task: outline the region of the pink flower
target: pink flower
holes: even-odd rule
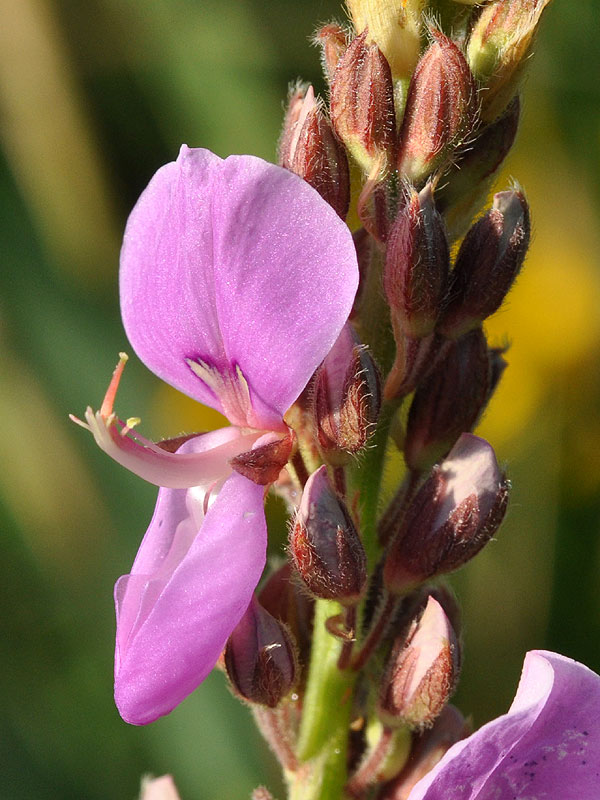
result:
[[[485,725],[471,736],[455,744],[432,770],[414,786],[407,800],[590,800],[599,796],[600,778],[600,677],[583,665],[563,656],[545,651],[533,651],[527,654],[516,696],[508,713]],[[386,800],[394,800],[394,791],[385,791]]]
[[[169,712],[198,686],[215,664],[229,636],[247,608],[264,567],[267,534],[263,506],[265,488],[273,475],[244,477],[232,467],[232,460],[253,449],[268,446],[285,464],[294,440],[283,418],[336,339],[352,307],[359,275],[350,231],[317,192],[292,173],[250,156],[232,156],[224,161],[208,151],[182,147],[178,160],[159,169],[136,205],[127,224],[121,258],[120,288],[123,323],[132,346],[145,365],[171,385],[226,415],[232,427],[189,439],[173,454],[131,431],[136,420],[120,421],[111,409],[124,361],[120,362],[100,412],[86,411],[86,423],[100,446],[118,462],[160,488],[155,512],[130,573],[116,583],[117,636],[115,662],[115,701],[124,720],[143,725]]]

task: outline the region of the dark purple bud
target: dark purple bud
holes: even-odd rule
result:
[[[297,673],[295,647],[289,631],[260,605],[254,597],[247,610],[228,640],[225,652],[225,664],[228,675],[234,689],[238,694],[249,702],[274,708],[291,690],[295,683]]]
[[[402,636],[393,647],[383,678],[376,711],[384,724],[391,727],[406,726],[414,730],[430,727],[441,712],[455,688],[460,668],[460,654],[459,645],[452,627],[441,606],[434,598],[430,597],[425,608],[418,619],[414,620],[407,634]]]
[[[353,233],[353,238],[356,251],[359,270],[359,284],[350,316],[350,320],[356,317],[360,312],[364,295],[364,291],[367,279],[375,254],[375,241],[365,228],[361,228]]]
[[[453,571],[472,559],[495,534],[505,514],[508,498],[509,485],[498,466],[493,449],[486,441],[469,433],[462,433],[447,459],[433,469],[430,476],[416,494],[399,523],[399,528],[390,544],[384,567],[383,577],[386,587],[393,593],[406,594],[429,578]]]
[[[300,666],[308,661],[314,610],[314,601],[302,588],[298,581],[293,578],[293,569],[291,563],[287,562],[269,575],[258,595],[260,605],[291,632],[294,640],[298,647]]]
[[[281,165],[303,178],[333,207],[341,218],[345,220],[350,200],[350,182],[348,162],[344,147],[335,134],[323,111],[321,102],[315,98],[312,85],[305,90],[300,86],[291,93],[279,150],[279,160]]]
[[[422,339],[433,331],[441,309],[441,304],[446,292],[450,265],[448,246],[443,221],[435,206],[431,184],[427,184],[421,193],[410,187],[407,198],[389,232],[383,282],[385,291],[396,326],[408,336]]]
[[[409,178],[414,184],[421,184],[444,161],[450,156],[452,150],[460,145],[474,125],[477,109],[477,92],[475,82],[468,64],[460,49],[447,37],[433,27],[430,31],[433,41],[419,61],[411,79],[400,137],[398,167],[400,174]]]
[[[366,39],[367,32],[365,31],[351,42],[338,64],[331,88],[330,104],[332,123],[337,133],[359,165],[369,174],[375,165],[381,172],[393,162],[395,156],[396,136],[392,78],[388,63],[376,44],[367,44]]]
[[[530,236],[530,221],[528,204],[522,192],[514,190],[494,194],[493,206],[468,232],[462,244],[450,279],[449,302],[438,326],[439,332],[450,338],[457,338],[477,326],[500,307],[520,270],[528,248]]]
[[[336,68],[348,45],[346,33],[342,27],[336,23],[332,22],[323,26],[316,31],[313,40],[315,44],[321,48],[321,56],[324,72],[327,79],[328,83],[332,82]]]
[[[331,350],[316,373],[314,391],[314,409],[318,443],[328,462],[337,465],[345,464],[350,454],[357,453],[364,447],[375,427],[381,404],[381,395],[379,374],[375,364],[367,349],[360,344],[351,326],[346,324]]]
[[[327,476],[327,468],[323,466],[311,475],[305,486],[298,512],[290,533],[290,550],[295,567],[309,591],[317,597],[336,600],[345,605],[353,605],[363,596],[366,586],[366,558],[363,546],[347,508],[334,491]]]
[[[490,382],[488,394],[488,403],[497,387],[508,364],[504,356],[508,348],[506,347],[497,347],[488,349],[488,355],[490,363]]]
[[[458,709],[451,705],[446,705],[434,723],[432,728],[424,731],[415,739],[409,760],[399,775],[383,787],[376,796],[376,800],[409,800],[410,794],[416,783],[433,769],[453,744],[467,737],[471,732],[470,727]]]
[[[414,395],[408,416],[404,446],[405,460],[410,469],[421,472],[428,471],[434,463],[445,457],[462,432],[471,431],[485,406],[490,393],[491,375],[491,365],[485,336],[480,327],[447,346],[444,358],[418,387]]]

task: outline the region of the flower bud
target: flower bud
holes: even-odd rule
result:
[[[505,514],[508,498],[509,485],[499,468],[492,448],[486,441],[469,433],[463,433],[444,462],[433,468],[430,476],[416,494],[400,522],[399,528],[390,545],[384,567],[383,577],[386,587],[393,593],[406,594],[429,578],[453,571],[473,558],[495,534]]]
[[[481,112],[483,121],[491,121],[497,118],[507,106],[517,91],[521,77],[528,59],[541,16],[550,0],[496,0],[485,7],[473,28],[467,49],[468,62],[475,77],[483,86]]]
[[[413,398],[408,417],[404,447],[405,460],[410,469],[421,472],[427,470],[447,454],[462,432],[471,431],[487,402],[490,393],[491,367],[486,340],[482,330],[478,328],[454,342],[448,347],[444,358],[418,387]]]
[[[360,34],[367,30],[368,42],[375,42],[388,61],[394,79],[408,79],[412,73],[418,59],[420,47],[421,15],[425,5],[425,0],[346,0],[349,12],[356,31]]]
[[[352,309],[350,313],[350,320],[354,319],[360,312],[362,305],[367,278],[372,264],[377,257],[375,241],[365,228],[360,228],[352,234],[356,251],[359,273],[359,284]]]
[[[158,778],[144,777],[142,780],[140,800],[179,800],[179,795],[171,775],[165,775]]]
[[[346,33],[343,28],[336,23],[333,22],[320,27],[315,34],[313,40],[314,43],[321,48],[321,56],[323,68],[326,77],[329,84],[331,84],[339,61],[348,46]]]
[[[295,88],[290,97],[279,150],[280,164],[304,179],[333,207],[341,218],[345,219],[350,204],[350,182],[348,162],[343,145],[337,138],[322,109],[321,103],[315,98],[313,89],[310,85],[305,91],[301,87]]]
[[[416,338],[406,335],[399,326],[396,319],[392,313],[392,322],[396,344],[396,355],[394,363],[385,381],[383,394],[386,401],[401,399],[414,391],[417,386],[426,376],[431,369],[438,355],[441,338],[435,333],[423,338]]]
[[[429,597],[427,604],[420,617],[412,623],[407,636],[402,636],[393,648],[385,671],[377,707],[378,716],[388,726],[407,726],[413,730],[430,727],[443,709],[455,687],[460,669],[460,656],[459,645],[452,627],[441,606],[433,597]]]
[[[492,208],[469,230],[461,246],[450,278],[449,301],[438,327],[439,332],[450,338],[457,338],[477,326],[499,308],[512,285],[524,261],[530,238],[530,221],[528,204],[522,192],[514,190],[497,193],[494,197]]]
[[[422,338],[432,333],[440,312],[442,300],[446,291],[449,272],[449,254],[443,221],[435,206],[431,185],[427,184],[419,193],[412,187],[390,230],[383,278],[384,288],[396,324],[405,334],[414,338]]]
[[[366,32],[353,40],[339,61],[331,87],[330,105],[332,122],[337,133],[359,165],[368,173],[376,166],[381,170],[393,162],[395,156],[396,136],[393,88],[389,65],[376,44],[366,44]]]
[[[288,433],[284,436],[274,433],[265,434],[256,440],[252,449],[237,455],[229,461],[230,466],[237,472],[258,485],[269,485],[277,480],[282,469],[287,463],[295,445],[295,433],[289,428]]]
[[[399,173],[419,185],[444,161],[450,156],[452,150],[460,145],[465,136],[473,127],[477,109],[477,94],[475,82],[465,58],[459,48],[447,37],[439,31],[431,28],[432,43],[421,58],[411,79],[401,132],[398,165]]]
[[[349,513],[344,504],[333,490],[327,476],[327,468],[322,466],[310,476],[305,486],[298,512],[290,533],[290,550],[294,564],[309,591],[317,597],[336,600],[345,605],[353,605],[362,597],[366,586],[366,559],[364,549]]]
[[[228,640],[225,651],[225,664],[228,675],[234,689],[238,694],[249,702],[274,708],[290,691],[295,683],[297,670],[294,644],[288,630],[270,614],[253,598],[247,610]]]
[[[497,173],[513,145],[518,128],[520,113],[520,101],[517,95],[502,115],[494,122],[483,128],[461,153],[456,153],[456,159],[445,177],[444,186],[436,192],[436,203],[439,210],[443,215],[448,231],[449,239],[455,240],[464,236],[472,219],[484,204]]]
[[[381,404],[381,395],[379,375],[377,368],[367,349],[360,344],[351,326],[345,325],[331,350],[316,373],[314,393],[314,409],[319,446],[329,462],[338,465],[346,463],[349,454],[357,453],[364,447],[375,427]]]
[[[308,655],[310,651],[310,643],[314,611],[314,601],[302,588],[298,581],[293,578],[292,565],[287,561],[268,576],[258,595],[258,601],[262,607],[290,631],[297,645],[300,665],[308,663]]]
[[[451,705],[446,705],[434,723],[432,728],[424,731],[414,742],[409,761],[399,775],[380,790],[376,796],[376,800],[409,800],[411,791],[417,782],[432,770],[450,748],[454,744],[469,735],[471,731],[469,726],[460,711]]]

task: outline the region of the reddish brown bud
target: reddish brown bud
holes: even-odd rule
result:
[[[472,219],[487,199],[491,186],[498,171],[512,147],[517,133],[520,115],[520,99],[516,96],[503,115],[479,132],[476,138],[458,155],[444,179],[444,185],[436,194],[437,207],[444,216],[450,238],[454,240],[464,235]]]
[[[438,327],[439,332],[450,338],[457,338],[480,324],[500,307],[521,268],[528,248],[530,236],[530,224],[528,204],[523,194],[517,190],[502,192],[494,195],[493,206],[468,232],[462,244],[450,279],[449,302]]]
[[[391,228],[388,239],[387,253],[383,279],[385,291],[396,326],[406,335],[415,338],[423,338],[433,331],[441,309],[442,301],[446,291],[449,272],[449,254],[443,221],[435,206],[431,185],[427,184],[421,192],[411,189]]]
[[[260,605],[291,632],[298,647],[300,665],[307,662],[310,649],[310,641],[314,608],[314,601],[302,588],[298,581],[293,579],[292,565],[288,561],[268,576],[258,596]]]
[[[321,55],[324,72],[329,83],[332,82],[336,68],[340,59],[346,50],[348,45],[346,32],[341,26],[333,22],[323,26],[316,31],[313,40],[315,44],[321,48]]]
[[[427,604],[419,618],[413,622],[407,636],[402,636],[393,649],[386,668],[377,708],[378,715],[387,726],[407,726],[413,729],[429,728],[442,711],[455,687],[460,669],[460,650],[454,631],[441,606],[433,597],[429,597]]]
[[[348,161],[343,145],[336,136],[322,109],[322,105],[314,96],[313,87],[309,86],[305,92],[301,87],[294,90],[290,98],[279,150],[279,159],[282,166],[299,175],[318,191],[321,195],[336,211],[344,220],[348,210],[350,199],[350,183]]]
[[[462,432],[471,431],[485,406],[490,395],[491,365],[486,340],[482,330],[478,328],[447,347],[445,357],[418,387],[415,393],[408,416],[404,446],[405,461],[411,470],[425,471],[447,454]]]
[[[367,349],[360,344],[351,326],[346,324],[330,352],[316,373],[314,395],[314,411],[319,445],[329,462],[341,465],[347,461],[349,454],[358,452],[364,447],[375,427],[381,404],[379,373]]]
[[[283,438],[274,434],[267,434],[259,438],[252,450],[242,453],[230,460],[230,465],[234,470],[255,483],[261,485],[269,485],[277,480],[281,471],[288,461],[295,444],[295,435],[291,429]]]
[[[290,533],[290,551],[296,568],[309,591],[317,597],[337,600],[343,604],[353,605],[362,597],[366,586],[366,561],[365,552],[348,510],[333,490],[329,481],[326,466],[321,466],[307,481],[297,515]]]
[[[392,80],[389,65],[376,44],[367,44],[365,32],[353,40],[340,60],[332,83],[330,103],[332,123],[337,133],[357,162],[368,173],[375,166],[382,170],[394,161],[396,142],[395,118]]]
[[[447,37],[439,31],[431,29],[433,42],[421,58],[411,79],[401,133],[398,166],[400,173],[406,176],[415,184],[420,184],[445,160],[450,156],[452,149],[458,147],[474,125],[477,107],[477,95],[475,82],[465,58],[459,48]]]
[[[452,745],[469,735],[472,731],[461,713],[453,705],[446,705],[434,723],[432,728],[423,732],[414,743],[408,763],[399,775],[382,788],[376,796],[377,800],[408,800],[411,792],[416,783],[428,773],[442,758]]]
[[[429,578],[453,571],[473,558],[495,534],[505,514],[508,498],[508,483],[500,471],[492,448],[485,440],[468,433],[463,433],[445,461],[434,468],[430,476],[416,494],[400,522],[400,527],[390,545],[384,567],[383,578],[388,590],[398,594],[406,594]]]
[[[497,118],[507,106],[517,91],[523,71],[527,63],[542,13],[551,0],[495,0],[484,8],[472,31],[467,50],[467,56],[473,73],[484,89],[482,93],[482,118],[486,121],[491,121]]]
[[[288,630],[272,616],[253,598],[247,610],[228,640],[225,652],[225,662],[227,673],[236,692],[249,702],[274,708],[291,690],[295,683],[297,670],[294,644]]]
[[[376,42],[388,61],[395,80],[407,81],[417,63],[420,47],[421,23],[425,0],[346,0],[349,12],[357,33],[368,30],[368,42]]]

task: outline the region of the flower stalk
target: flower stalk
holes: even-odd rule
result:
[[[138,433],[139,419],[117,417],[116,394],[126,359],[122,353],[99,411],[85,410],[85,421],[74,418],[117,463],[160,487],[155,512],[131,569],[116,584],[115,700],[124,721],[144,725],[175,709],[219,662],[281,764],[291,800],[430,800],[455,796],[457,786],[484,787],[485,796],[550,797],[558,780],[578,797],[595,797],[600,759],[600,677],[563,657],[541,651],[529,653],[514,705],[508,713],[469,737],[463,717],[448,704],[459,677],[462,649],[457,601],[439,577],[465,566],[495,537],[506,511],[510,485],[489,443],[472,433],[506,367],[504,349],[489,343],[481,325],[502,305],[524,263],[530,239],[530,211],[524,192],[517,185],[495,193],[490,208],[483,207],[494,177],[515,139],[519,117],[518,90],[547,0],[347,0],[351,28],[332,21],[316,33],[331,94],[328,103],[304,83],[291,90],[276,166],[246,155],[221,159],[206,150],[182,147],[178,159],[158,170],[130,216],[121,255],[121,304],[125,331],[137,356],[160,378],[227,417],[230,427],[153,443]],[[290,514],[287,564],[265,569],[269,530],[263,504],[269,491],[282,497]],[[143,797],[177,797],[171,779],[144,784]],[[390,470],[391,503],[383,479],[393,449],[403,458],[405,468]],[[352,233],[344,219],[361,221]],[[271,798],[261,786],[252,797]],[[468,797],[484,800],[477,787]]]

